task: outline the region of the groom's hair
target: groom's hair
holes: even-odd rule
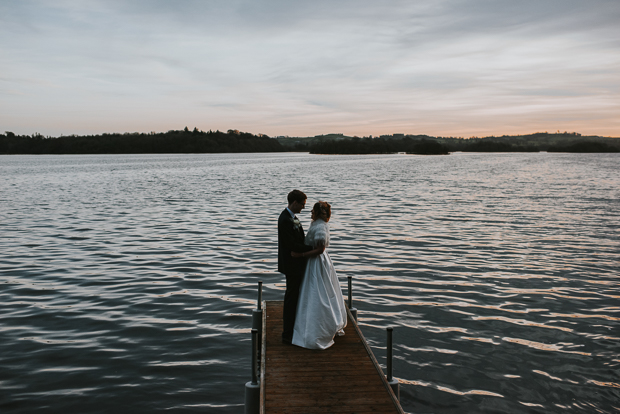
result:
[[[300,203],[305,202],[303,201],[307,199],[307,196],[302,191],[295,189],[290,192],[287,197],[288,203],[291,204],[296,201]]]

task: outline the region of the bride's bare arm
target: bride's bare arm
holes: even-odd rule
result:
[[[291,253],[292,257],[298,257],[296,258],[303,257],[308,258],[318,256],[324,252],[325,250],[325,245],[321,244],[323,245],[319,245],[314,249],[310,251],[302,253],[292,252]]]

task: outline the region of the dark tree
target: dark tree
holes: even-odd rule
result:
[[[0,134],[0,153],[9,154],[68,154],[107,153],[111,154],[130,153],[197,153],[280,152],[285,150],[278,141],[265,135],[258,136],[248,133],[225,133],[218,131],[203,132],[196,129],[190,132],[187,127],[179,131],[172,130],[165,133],[127,133],[123,134],[113,133],[105,133],[100,135],[82,136],[73,135],[54,138],[46,138],[39,134],[20,136],[10,133],[4,135]]]

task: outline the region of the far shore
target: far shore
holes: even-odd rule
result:
[[[461,138],[398,134],[375,137],[350,137],[339,134],[332,134],[300,138],[282,137],[272,138],[263,134],[253,134],[236,130],[206,132],[196,129],[190,130],[186,127],[182,130],[173,130],[163,133],[105,133],[100,135],[47,137],[39,134],[27,135],[17,135],[8,131],[0,136],[0,154],[6,155],[29,154],[150,154],[179,153],[241,153],[306,152],[315,154],[391,154],[447,155],[456,152],[478,152],[493,153],[522,152],[613,153],[620,152],[620,138],[593,136],[583,136],[577,133],[537,133],[526,135]]]

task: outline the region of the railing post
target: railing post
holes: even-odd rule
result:
[[[258,380],[257,365],[257,349],[256,345],[257,343],[258,329],[252,329],[252,380],[245,385],[245,414],[259,414],[260,408],[260,385]]]
[[[257,308],[253,310],[252,321],[252,380],[245,385],[245,414],[259,414],[260,408],[260,384],[258,378],[258,373],[261,361],[262,319],[263,314],[262,305],[262,287],[263,281],[258,281],[258,291]]]
[[[357,323],[357,309],[352,307],[352,276],[348,276],[348,305],[349,309],[355,320]]]
[[[262,286],[263,282],[259,280],[258,285],[258,293],[257,306],[257,310],[262,310]]]
[[[252,355],[252,384],[254,385],[258,384],[258,379],[257,358],[257,352],[253,352]],[[252,329],[252,339],[253,349],[257,348],[253,345],[256,345],[258,341],[257,340],[257,336],[258,332],[256,329]]]
[[[399,389],[399,381],[393,377],[393,366],[392,362],[393,356],[393,345],[392,338],[393,328],[391,327],[386,328],[387,334],[387,348],[386,346],[387,354],[387,380],[398,400],[400,400]]]
[[[256,348],[258,353],[257,367],[260,367],[262,356],[260,350],[261,350],[262,330],[262,318],[263,314],[262,305],[262,286],[263,282],[259,280],[258,285],[258,293],[257,308],[253,311],[252,328],[257,330],[258,334],[258,340],[256,344]]]

